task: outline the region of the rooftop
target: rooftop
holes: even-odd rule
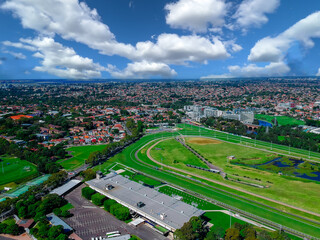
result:
[[[58,194],[60,196],[64,194],[75,187],[76,186],[80,183],[82,182],[80,180],[76,180],[74,179],[72,180],[71,180],[67,183],[51,191],[50,194]]]
[[[88,181],[87,184],[107,196],[121,202],[126,204],[130,208],[143,214],[148,218],[155,221],[159,224],[163,224],[170,227],[173,230],[181,228],[185,222],[189,221],[190,217],[203,215],[204,211],[200,210],[195,207],[152,189],[130,180],[120,175],[110,174],[99,180],[95,179]],[[106,186],[111,185],[115,187],[110,190],[106,190]],[[136,205],[140,202],[144,203],[144,205],[139,207]]]

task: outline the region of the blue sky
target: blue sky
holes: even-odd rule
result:
[[[243,77],[320,75],[320,0],[242,0],[177,0],[173,1],[155,0],[88,0],[84,1],[74,0],[0,0],[0,79],[13,79],[36,78],[44,79],[59,78],[84,79],[109,78],[131,79],[136,78],[192,78],[215,77]]]

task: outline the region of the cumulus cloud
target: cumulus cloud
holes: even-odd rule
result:
[[[167,65],[163,63],[159,63],[143,61],[139,62],[129,63],[127,67],[122,71],[121,71],[117,69],[113,66],[109,66],[109,71],[112,76],[116,78],[139,78],[137,79],[153,76],[158,76],[166,78],[170,78],[176,76],[177,74],[176,72]]]
[[[92,59],[82,57],[76,54],[73,48],[66,47],[61,44],[56,42],[50,37],[39,38],[33,39],[20,39],[21,44],[15,43],[10,43],[11,45],[17,47],[21,46],[22,48],[29,47],[35,51],[33,56],[41,59],[41,66],[36,66],[33,70],[41,72],[46,72],[50,74],[64,78],[84,79],[101,77],[101,71],[106,71],[106,68],[103,67],[96,63],[94,63]]]
[[[319,67],[318,72],[316,75],[316,76],[320,76],[320,69]]]
[[[136,62],[144,62],[162,64],[187,64],[190,62],[196,62],[205,63],[209,60],[223,59],[229,57],[225,44],[217,38],[209,39],[205,37],[195,35],[181,36],[174,34],[160,34],[157,38],[152,41],[139,42],[134,45],[121,43],[117,41],[114,35],[106,24],[102,23],[99,15],[96,9],[91,9],[84,3],[77,0],[7,0],[1,6],[2,9],[12,11],[16,17],[20,18],[23,27],[38,31],[41,36],[45,36],[53,38],[56,34],[67,40],[72,40],[84,44],[93,49],[98,50],[100,54],[110,55],[118,55],[131,60],[136,64]],[[205,26],[208,24],[213,27],[220,26],[224,23],[223,17],[226,6],[223,0],[197,0],[190,1],[194,5],[199,4],[198,13],[199,21],[194,21],[190,18],[190,24],[194,23],[201,27]],[[170,17],[177,14],[177,9],[183,5],[189,8],[185,3],[189,1],[182,0],[174,5],[168,4],[166,8],[169,12],[166,19],[173,19]],[[240,49],[238,45],[233,44],[230,49],[237,51]],[[21,45],[20,47],[29,48],[33,46],[25,46]],[[199,17],[206,15],[203,20]],[[8,46],[13,43],[5,42]],[[209,18],[209,11],[213,10]],[[198,18],[195,15],[191,17]],[[202,12],[205,8],[206,12]],[[190,8],[186,12],[190,12]]]
[[[278,62],[274,63],[271,63],[263,67],[258,66],[255,64],[251,64],[243,67],[237,66],[239,65],[229,66],[228,68],[232,76],[243,77],[253,77],[282,76],[290,72],[290,68],[283,62]]]
[[[13,56],[17,59],[26,59],[26,56],[24,54],[10,51],[4,50],[3,53],[5,53],[9,54]]]
[[[247,28],[254,27],[259,27],[264,24],[268,22],[268,18],[267,18],[266,14],[271,13],[272,13],[277,9],[280,4],[280,0],[245,0],[243,1],[242,1],[233,17],[234,18],[236,19],[236,25],[237,25],[242,28],[243,28],[245,32]]]
[[[320,38],[320,11],[319,11],[312,14],[301,20],[292,26],[282,33],[275,37],[266,37],[258,41],[253,48],[252,48],[248,57],[248,60],[252,61],[261,62],[278,62],[283,60],[287,51],[294,43],[299,42],[304,46],[311,49],[314,45],[312,38]]]
[[[200,62],[204,63],[208,60],[212,60],[221,59],[227,58],[229,55],[227,51],[223,42],[216,38],[213,38],[212,41],[204,37],[199,36],[195,35],[185,36],[179,36],[176,34],[162,34],[158,36],[156,43],[149,41],[144,42],[140,42],[136,44],[136,51],[131,57],[133,60],[138,61],[146,60],[150,62],[163,62],[169,64],[184,64],[189,61]]]
[[[165,6],[165,10],[167,10],[166,21],[172,28],[178,28],[185,29],[189,30],[193,32],[206,32],[208,29],[208,27],[213,27],[213,29],[218,29],[224,25],[224,18],[227,12],[228,5],[226,4],[224,0],[180,0],[174,3],[170,3]]]

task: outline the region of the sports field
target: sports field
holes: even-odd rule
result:
[[[19,183],[32,179],[32,178],[37,176],[38,172],[36,166],[29,162],[24,160],[20,160],[19,158],[8,156],[1,156],[2,161],[0,163],[0,174],[1,172],[0,179],[0,189],[2,189],[8,184],[13,183],[11,182]]]
[[[90,145],[88,146],[77,146],[68,148],[67,151],[71,152],[72,157],[67,159],[59,160],[58,163],[62,165],[61,166],[67,170],[73,170],[81,166],[85,163],[85,161],[89,156],[91,152],[99,151],[105,148],[106,145]]]
[[[304,121],[296,119],[291,117],[285,116],[275,116],[260,114],[255,114],[255,118],[260,120],[264,120],[273,124],[273,120],[275,117],[279,125],[304,125],[305,123]]]
[[[162,181],[165,181],[171,184],[179,186],[195,193],[200,194],[215,201],[220,201],[230,207],[241,209],[254,216],[260,217],[281,225],[287,227],[315,236],[320,237],[320,224],[313,223],[297,216],[289,215],[285,212],[290,212],[319,221],[318,217],[295,209],[257,197],[251,196],[247,199],[248,195],[240,191],[216,184],[204,182],[209,185],[205,185],[195,181],[182,175],[177,175],[169,171],[165,168],[161,170],[159,166],[147,158],[145,154],[141,154],[140,150],[146,151],[144,150],[153,144],[151,141],[159,140],[163,137],[171,137],[178,134],[166,133],[159,133],[161,134],[156,134],[144,136],[138,141],[124,149],[123,151],[110,159],[102,165],[96,167],[93,169],[100,170],[107,169],[116,163],[120,163],[149,175]],[[285,211],[284,213],[277,210],[261,204],[259,202]],[[182,130],[181,132],[192,134],[192,131]],[[139,159],[141,155],[143,158]],[[245,199],[241,197],[247,197]]]

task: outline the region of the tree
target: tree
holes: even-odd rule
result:
[[[68,218],[72,216],[72,214],[67,210],[65,210],[61,212],[60,216],[66,218]]]
[[[92,203],[96,204],[94,205],[102,206],[104,201],[106,197],[105,196],[100,194],[101,193],[96,193],[91,196]]]
[[[108,199],[104,201],[104,209],[109,212],[110,212],[110,207],[118,202],[114,201],[116,200],[110,199]]]
[[[203,227],[202,220],[198,217],[192,217],[188,222],[183,225],[180,229],[176,230],[175,234],[175,238],[181,240],[188,240],[203,239],[205,236],[207,232],[206,231]]]
[[[130,213],[129,209],[123,206],[120,207],[116,209],[115,208],[114,214],[116,218],[122,221],[128,220],[130,217]]]
[[[269,232],[268,232],[264,230],[262,232],[261,230],[258,234],[258,239],[261,240],[272,240],[272,238]]]
[[[68,236],[67,235],[62,233],[63,234],[61,234],[55,239],[58,240],[68,240]]]
[[[96,172],[91,168],[88,169],[84,171],[83,171],[81,175],[83,176],[85,181],[88,181],[95,178],[96,174]]]
[[[240,233],[239,229],[234,228],[230,228],[228,229],[227,229],[225,237],[225,240],[236,240],[240,239]]]
[[[56,226],[52,226],[49,230],[48,233],[48,237],[52,239],[54,239],[58,237],[62,232],[63,234],[63,227],[60,225]]]
[[[91,200],[92,195],[95,193],[95,190],[94,190],[89,187],[85,187],[81,189],[82,193],[82,196],[89,200]]]
[[[5,231],[7,234],[15,235],[16,236],[21,234],[22,232],[22,228],[21,230],[17,224],[11,224],[13,225],[8,225]]]

